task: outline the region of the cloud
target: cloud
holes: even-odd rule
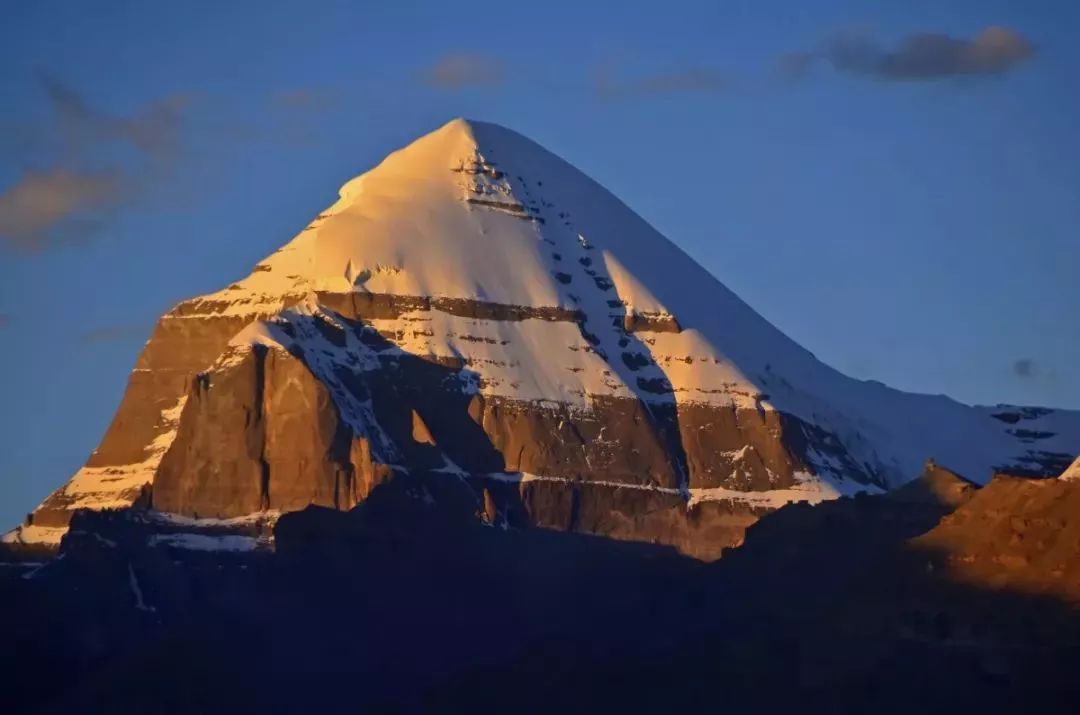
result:
[[[788,53],[780,58],[780,72],[789,79],[798,79],[806,75],[819,60],[830,65],[836,70],[884,81],[931,81],[957,77],[997,76],[1007,73],[1035,55],[1035,47],[1016,31],[1003,27],[988,27],[970,39],[958,38],[942,33],[923,32],[911,35],[904,39],[896,49],[887,49],[868,33],[860,31],[842,33],[830,38],[818,51]]]
[[[7,328],[11,323],[13,318],[10,314],[6,313],[0,313],[0,330]]]
[[[641,75],[622,81],[618,80],[609,68],[602,68],[596,72],[594,79],[594,87],[598,95],[607,98],[620,98],[681,93],[710,93],[727,89],[730,84],[728,76],[720,70],[706,67],[691,67],[675,71]]]
[[[44,172],[27,172],[16,183],[0,193],[0,240],[7,249],[19,252],[31,252],[40,250],[93,233],[103,213],[123,201],[128,193],[123,173],[115,170],[85,173],[67,168],[55,168]]]
[[[1015,376],[1026,379],[1038,377],[1042,372],[1036,361],[1032,358],[1018,358],[1012,364],[1012,371]]]
[[[107,326],[82,333],[77,338],[79,345],[88,346],[104,343],[134,340],[145,340],[149,335],[151,329],[149,325],[137,324],[130,325],[117,325]]]
[[[110,142],[121,142],[131,145],[144,154],[159,160],[171,159],[178,148],[184,113],[193,100],[189,94],[174,94],[152,102],[129,116],[112,115],[94,108],[83,95],[51,75],[44,73],[38,77],[56,118],[60,137],[69,152],[77,154]]]
[[[189,94],[173,94],[147,104],[128,115],[112,114],[96,108],[84,95],[47,73],[40,73],[37,80],[50,108],[51,120],[21,123],[12,134],[20,139],[18,149],[32,154],[35,161],[23,161],[38,168],[27,168],[8,186],[0,188],[0,248],[16,252],[32,252],[91,238],[104,226],[112,211],[129,204],[142,193],[138,188],[148,186],[171,170],[180,154],[187,109],[192,100]]]
[[[491,87],[501,85],[504,80],[504,69],[501,62],[493,58],[478,54],[468,53],[455,53],[443,56],[422,72],[422,79],[427,85],[442,89],[454,90],[475,87]]]

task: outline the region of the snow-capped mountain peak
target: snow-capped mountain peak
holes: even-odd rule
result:
[[[33,519],[36,527],[59,529],[78,507],[100,508],[145,501],[160,509],[232,519],[260,509],[287,511],[312,501],[346,508],[391,471],[453,471],[518,494],[526,521],[638,538],[658,530],[683,548],[711,553],[742,531],[706,540],[709,519],[687,516],[702,509],[747,515],[791,501],[886,489],[917,476],[927,456],[979,482],[995,468],[1057,473],[1080,448],[1080,414],[1029,408],[973,408],[940,396],[914,395],[847,378],[792,341],[598,183],[530,140],[498,125],[455,119],[342,185],[337,199],[286,245],[257,264],[251,274],[219,292],[185,301],[163,316],[138,362],[114,424],[84,469],[40,506]],[[626,492],[641,500],[628,509],[664,524],[626,526],[581,514],[607,514]]]

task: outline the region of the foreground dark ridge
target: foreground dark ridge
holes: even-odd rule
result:
[[[1080,663],[1080,553],[1074,527],[1059,524],[1080,507],[1080,482],[999,477],[983,489],[936,465],[896,494],[788,506],[758,521],[747,533],[746,543],[711,565],[680,556],[669,548],[533,529],[501,529],[498,511],[488,503],[477,508],[469,488],[444,479],[391,478],[350,513],[315,507],[283,516],[274,528],[276,552],[150,519],[136,511],[78,513],[58,560],[2,570],[3,703],[12,712],[294,712],[315,707],[379,712],[454,712],[489,706],[516,712],[595,711],[638,712],[716,704],[772,712],[1068,712],[1079,694],[1073,674]],[[200,551],[208,542],[234,551]]]

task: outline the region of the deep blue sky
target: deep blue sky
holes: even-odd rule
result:
[[[603,3],[59,2],[6,3],[0,19],[0,483],[0,526],[8,527],[79,466],[97,443],[119,401],[128,373],[157,316],[182,298],[223,287],[288,239],[335,198],[338,186],[402,144],[458,115],[498,122],[530,136],[606,185],[773,322],[828,363],[856,376],[978,403],[1005,401],[1080,408],[1080,141],[1078,2],[971,0]],[[927,32],[949,34],[955,41],[904,43]],[[989,25],[1005,31],[976,40]]]

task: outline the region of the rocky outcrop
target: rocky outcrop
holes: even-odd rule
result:
[[[915,547],[928,555],[956,580],[964,583],[1030,594],[1063,598],[1074,604],[1080,603],[1080,522],[1075,518],[1080,511],[1080,481],[1065,479],[1037,479],[998,476],[933,529],[911,542]]]
[[[273,313],[248,313],[230,314],[213,312],[224,307],[211,305],[197,299],[182,303],[160,319],[136,363],[131,375],[122,401],[101,443],[88,460],[88,466],[97,467],[138,463],[145,459],[148,446],[163,432],[161,414],[191,389],[194,377],[210,365],[225,349],[230,339],[245,326],[258,317],[270,317]]]
[[[181,417],[177,436],[158,470],[152,494],[155,509],[196,517],[228,518],[263,511],[292,511],[312,504],[344,509],[352,508],[387,472],[386,466],[372,463],[370,447],[364,437],[355,437],[342,421],[327,389],[311,373],[299,358],[257,345],[227,369],[201,374],[195,381]]]
[[[475,482],[486,496],[484,508],[495,510],[493,522],[517,528],[534,527],[602,536],[621,541],[634,541],[673,546],[682,554],[709,561],[719,558],[725,549],[741,544],[747,528],[772,508],[752,505],[737,499],[690,503],[684,495],[675,492],[582,482],[563,482],[547,480],[508,481],[495,479],[482,479]]]
[[[955,509],[970,500],[979,488],[977,484],[938,464],[931,458],[926,464],[920,476],[907,484],[889,493],[888,498],[895,501],[913,504],[941,505],[950,509]]]

